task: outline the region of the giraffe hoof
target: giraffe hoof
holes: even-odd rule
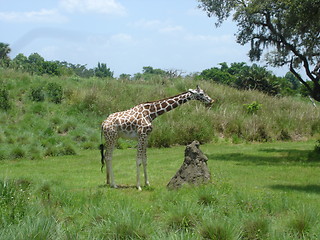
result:
[[[139,186],[137,186],[137,190],[140,191],[142,191],[142,188]]]
[[[118,187],[118,186],[114,184],[109,186],[112,188],[113,188],[117,189]]]

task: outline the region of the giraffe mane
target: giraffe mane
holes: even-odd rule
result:
[[[146,104],[158,102],[168,100],[172,98],[174,98],[187,93],[190,91],[187,91],[176,95],[161,99],[153,101],[145,102],[140,104]]]

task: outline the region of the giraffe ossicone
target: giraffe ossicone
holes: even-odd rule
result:
[[[136,186],[138,190],[141,190],[140,177],[140,165],[143,164],[145,185],[149,186],[147,171],[147,157],[146,153],[148,137],[152,131],[152,123],[155,118],[191,100],[198,100],[206,104],[212,105],[214,101],[198,86],[196,89],[190,89],[187,91],[175,96],[151,102],[142,103],[128,110],[111,114],[107,119],[103,121],[101,128],[103,134],[105,138],[105,144],[101,146],[102,164],[106,163],[106,183],[115,188],[117,187],[114,180],[114,176],[112,168],[112,154],[118,138],[123,137],[134,138],[138,139],[136,165]]]

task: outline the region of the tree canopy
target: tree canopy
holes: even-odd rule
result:
[[[222,23],[232,15],[234,20],[237,24],[238,28],[236,35],[238,43],[243,45],[249,43],[251,47],[248,54],[251,61],[260,60],[265,49],[267,50],[266,59],[269,64],[273,66],[282,66],[287,64],[292,72],[307,89],[309,93],[315,100],[320,101],[320,0],[263,0],[199,0],[199,7],[203,9],[210,17],[217,17],[216,26],[221,26]],[[309,81],[304,80],[296,70],[302,67]]]

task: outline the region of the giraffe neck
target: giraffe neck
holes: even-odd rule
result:
[[[189,92],[185,92],[178,95],[164,99],[146,103],[144,104],[144,108],[149,110],[149,115],[151,120],[153,120],[157,117],[185,103],[190,100],[192,100],[192,94]]]

